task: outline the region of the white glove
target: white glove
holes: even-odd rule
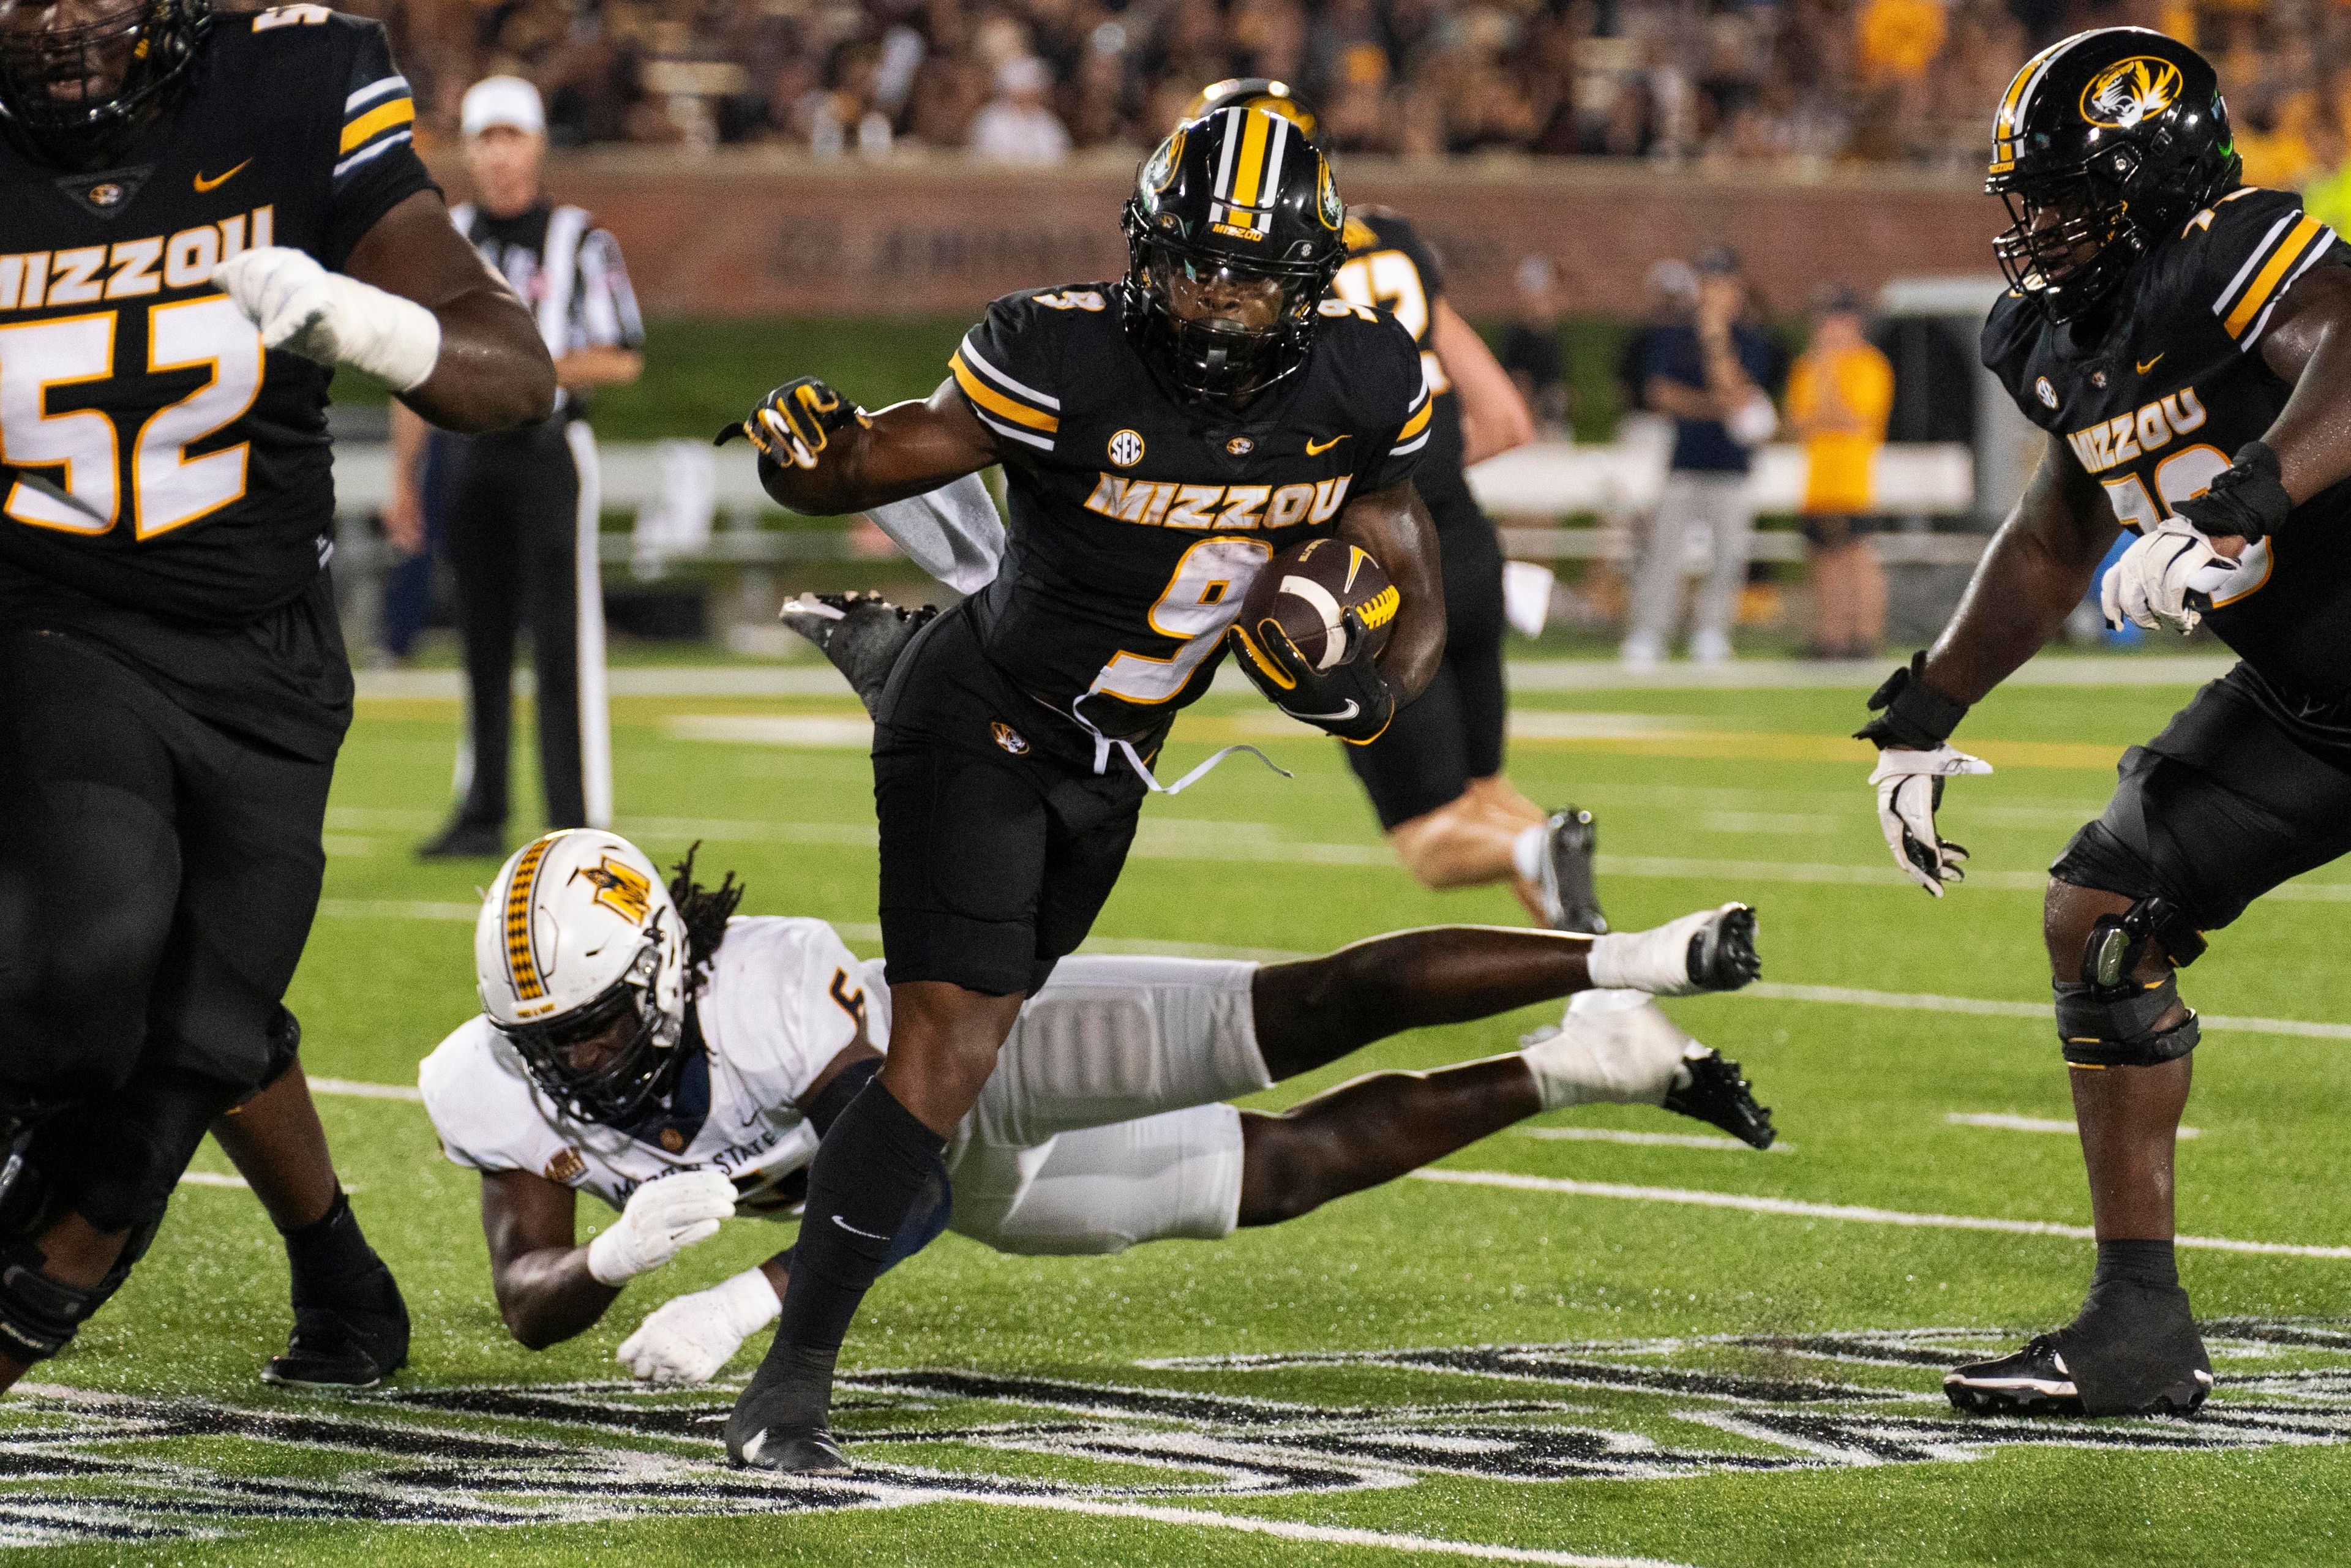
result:
[[[720,1221],[733,1214],[737,1195],[732,1182],[722,1171],[699,1169],[665,1176],[638,1187],[630,1197],[618,1221],[593,1239],[587,1247],[589,1273],[601,1283],[616,1288],[633,1277],[665,1264],[684,1248],[716,1234]]]
[[[2167,629],[2184,636],[2194,630],[2216,591],[2224,591],[2238,564],[2219,554],[2207,538],[2184,520],[2174,517],[2164,520],[2130,545],[2104,579],[2101,592],[2101,612],[2109,625],[2119,627],[2126,620],[2146,629]],[[2191,602],[2191,595],[2201,595],[2201,603]]]
[[[766,1274],[755,1267],[710,1289],[676,1297],[655,1310],[619,1348],[618,1359],[634,1377],[659,1386],[696,1385],[709,1381],[730,1361],[747,1337],[771,1323],[779,1314],[780,1302]]]
[[[212,278],[259,329],[266,346],[296,353],[323,364],[348,363],[376,375],[401,392],[412,391],[430,376],[440,354],[442,333],[437,319],[424,306],[326,268],[308,253],[288,247],[266,246],[243,252],[214,268]]]
[[[1882,830],[1896,862],[1907,875],[1938,898],[1943,895],[1943,883],[1963,881],[1967,849],[1938,836],[1934,813],[1939,803],[1943,779],[1955,775],[1992,773],[1991,764],[1944,744],[1930,751],[1893,748],[1883,749],[1868,780],[1877,788],[1877,803]]]

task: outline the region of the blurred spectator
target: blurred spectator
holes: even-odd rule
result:
[[[1680,620],[1683,580],[1695,529],[1702,533],[1708,568],[1693,611],[1689,653],[1699,664],[1721,664],[1732,658],[1730,630],[1745,581],[1754,513],[1748,485],[1752,449],[1771,438],[1778,424],[1771,396],[1784,377],[1784,359],[1775,343],[1750,319],[1750,296],[1738,257],[1728,246],[1716,246],[1700,260],[1696,306],[1687,323],[1654,328],[1646,335],[1640,371],[1645,406],[1675,421],[1674,446],[1662,499],[1635,572],[1622,657],[1633,668],[1656,667]]]
[[[1809,469],[1801,515],[1816,603],[1812,653],[1828,659],[1877,654],[1884,640],[1886,585],[1869,535],[1873,461],[1885,438],[1893,399],[1894,375],[1887,357],[1865,339],[1861,300],[1849,287],[1830,287],[1816,300],[1812,342],[1790,371],[1786,404],[1791,433],[1804,444]]]
[[[974,157],[994,162],[1028,164],[1052,164],[1066,159],[1071,146],[1069,132],[1046,105],[1051,78],[1042,60],[1025,55],[1006,60],[997,70],[997,97],[983,109],[972,124],[970,146]]]
[[[1515,272],[1517,310],[1505,331],[1499,360],[1534,416],[1538,439],[1562,439],[1567,436],[1569,394],[1557,334],[1561,310],[1556,284],[1556,269],[1549,258],[1536,254],[1523,258]]]

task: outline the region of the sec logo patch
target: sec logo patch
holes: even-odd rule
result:
[[[1144,439],[1139,433],[1132,429],[1121,429],[1111,437],[1108,444],[1108,455],[1114,465],[1123,467],[1130,467],[1141,460],[1145,449]]]
[[[2058,403],[2058,397],[2052,384],[2046,376],[2038,378],[2035,386],[2036,394],[2045,406],[2054,409]]]

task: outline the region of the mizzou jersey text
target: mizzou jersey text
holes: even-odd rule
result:
[[[1428,442],[1415,482],[1439,530],[1487,526],[1463,475],[1464,441],[1458,399],[1432,342],[1433,315],[1443,294],[1443,276],[1436,257],[1407,220],[1386,208],[1351,208],[1343,233],[1350,257],[1333,280],[1333,293],[1343,299],[1387,310],[1411,333],[1421,352],[1423,371],[1433,399]]]
[[[1347,500],[1411,478],[1429,442],[1432,412],[1416,350],[1392,316],[1336,298],[1321,305],[1314,349],[1304,366],[1240,413],[1176,402],[1134,350],[1121,322],[1120,288],[1097,282],[1009,296],[994,303],[950,361],[955,382],[978,418],[1003,440],[1010,505],[1009,545],[999,573],[973,603],[983,653],[1019,689],[1099,734],[1129,739],[1156,729],[1206,689],[1229,627],[1257,571],[1279,550],[1333,529]]]
[[[0,455],[14,472],[0,473],[0,589],[13,598],[56,584],[110,604],[205,625],[243,625],[301,596],[319,577],[329,550],[333,490],[325,409],[330,369],[287,352],[265,353],[257,330],[209,277],[215,264],[252,246],[298,247],[333,269],[392,205],[432,183],[409,141],[414,108],[378,24],[301,4],[255,14],[217,16],[188,77],[119,168],[66,176],[0,141],[0,186],[10,214],[0,267]]]
[[[2116,518],[2136,531],[2153,525],[2203,491],[2244,444],[2265,434],[2294,390],[2260,358],[2258,345],[2287,288],[2313,267],[2351,263],[2351,250],[2289,193],[2241,186],[2154,246],[2118,290],[2114,319],[2088,347],[2074,324],[2051,325],[2031,300],[2012,292],[1995,306],[1983,333],[1983,359],[2031,421],[2064,438],[2073,458],[2103,485]],[[2351,482],[2305,501],[2279,532],[2246,551],[2235,584],[2218,599],[2209,620],[2219,636],[2273,686],[2320,701],[2351,694],[2351,562],[2338,538],[2351,515]]]

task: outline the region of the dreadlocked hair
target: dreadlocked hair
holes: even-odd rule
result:
[[[690,993],[706,977],[728,923],[747,892],[730,869],[716,888],[705,888],[694,880],[695,859],[701,843],[697,840],[682,861],[674,865],[667,891],[679,912],[687,954],[686,988]]]

